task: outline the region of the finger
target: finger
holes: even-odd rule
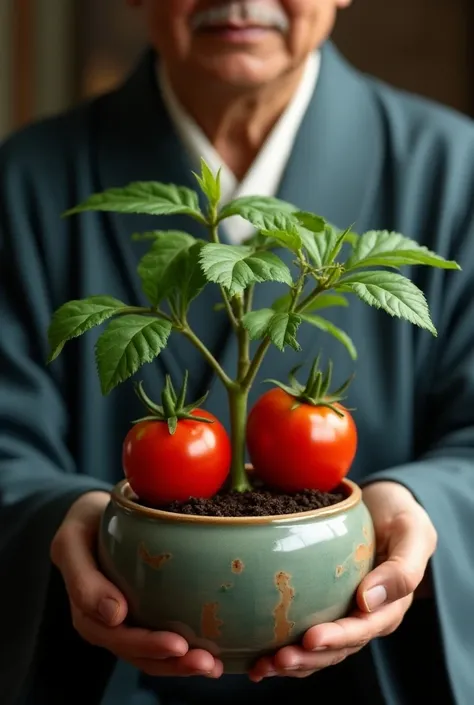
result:
[[[51,550],[52,559],[62,573],[68,594],[72,602],[79,611],[101,621],[110,626],[117,626],[123,622],[127,614],[127,603],[121,592],[99,571],[93,556],[90,535],[78,522],[65,525],[53,543]]]
[[[188,645],[184,638],[177,634],[168,632],[156,632],[138,628],[133,628],[122,625],[112,628],[104,626],[92,618],[73,610],[73,616],[74,626],[83,638],[93,645],[105,648],[124,660],[137,659],[163,660],[172,657],[182,657],[188,653]]]
[[[350,648],[361,649],[372,639],[392,633],[400,624],[413,599],[412,594],[394,603],[389,604],[373,613],[368,613],[357,611],[351,616],[329,623],[318,625],[308,630],[303,638],[303,646],[305,650],[316,652],[326,649],[338,650],[339,649]]]
[[[357,592],[357,604],[362,611],[370,612],[378,608],[383,604],[393,602],[414,592],[422,580],[429,560],[434,552],[436,545],[436,532],[425,512],[418,513],[408,512],[398,515],[394,520],[390,527],[391,535],[387,552],[387,559],[369,573],[361,583]]]
[[[277,675],[298,678],[302,678],[306,677],[312,673],[337,664],[344,660],[347,656],[357,652],[360,647],[354,648],[327,649],[315,652],[310,652],[303,648],[298,646],[288,646],[278,651],[272,659],[267,657],[260,660],[252,671],[252,680],[257,682],[266,677]]]
[[[159,676],[206,676],[212,678],[219,678],[223,672],[223,666],[222,662],[213,658],[208,652],[198,649],[190,650],[184,657],[166,659],[161,661],[152,659],[138,658],[140,659],[130,659],[130,663],[143,672],[150,676],[156,677]]]

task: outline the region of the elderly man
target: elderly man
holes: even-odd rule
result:
[[[416,702],[472,705],[474,689],[474,294],[474,130],[469,120],[361,75],[342,59],[328,40],[337,12],[351,0],[130,0],[146,23],[151,46],[125,83],[109,94],[12,136],[0,149],[0,321],[0,558],[4,612],[0,694],[1,705],[149,705],[184,705],[308,701],[405,705]],[[420,270],[412,275],[427,295],[439,333],[438,339],[363,307],[335,310],[333,320],[364,346],[350,400],[358,410],[360,448],[351,474],[361,485],[376,528],[380,562],[359,587],[358,610],[340,621],[312,628],[300,643],[259,661],[248,675],[223,676],[221,663],[208,652],[191,648],[178,634],[149,632],[126,626],[127,602],[99,571],[94,556],[97,527],[112,485],[121,477],[120,448],[136,406],[129,386],[104,399],[100,396],[89,342],[78,341],[48,370],[46,331],[53,310],[65,301],[103,292],[139,301],[134,268],[143,251],[129,234],[156,227],[152,218],[93,213],[61,221],[60,214],[92,193],[140,179],[187,184],[202,155],[213,168],[222,167],[223,199],[245,194],[276,195],[343,227],[355,223],[355,230],[384,229],[400,231],[463,266],[462,274]],[[197,304],[194,323],[224,363],[233,356],[223,317],[205,323]],[[208,385],[210,372],[190,350],[175,348],[176,369],[191,368],[192,378]],[[240,244],[249,234],[243,220],[229,221],[223,237]],[[325,338],[324,345],[341,374],[351,371],[345,353]],[[265,376],[286,376],[285,357],[268,359]],[[152,364],[142,374],[149,388],[161,380],[167,370]],[[226,409],[218,392],[209,398],[209,408],[223,418]],[[184,229],[180,218],[170,217],[169,229]],[[320,340],[313,331],[308,342],[314,350]]]

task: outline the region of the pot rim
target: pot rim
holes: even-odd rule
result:
[[[312,518],[317,519],[332,516],[343,513],[354,507],[362,501],[362,495],[361,488],[354,481],[344,478],[341,482],[342,490],[348,494],[342,501],[327,507],[289,514],[248,517],[219,517],[183,514],[155,509],[138,504],[132,497],[136,497],[126,479],[122,480],[114,486],[111,492],[111,500],[118,506],[144,518],[160,520],[167,522],[194,523],[225,526],[234,525],[256,525],[298,521]]]

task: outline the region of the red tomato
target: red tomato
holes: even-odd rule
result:
[[[141,501],[154,505],[164,504],[174,501],[184,501],[192,497],[209,498],[218,492],[227,477],[231,462],[231,444],[225,428],[213,415],[202,409],[197,409],[191,414],[211,419],[212,423],[183,419],[178,421],[175,433],[170,435],[166,421],[141,421],[132,427],[124,440],[122,457],[124,473],[134,491]]]
[[[345,415],[340,416],[328,407],[301,403],[294,410],[295,398],[280,388],[274,388],[267,392],[255,403],[248,417],[246,436],[249,454],[257,476],[268,486],[284,492],[295,492],[307,489],[317,489],[321,491],[332,491],[348,473],[355,456],[357,445],[357,432],[355,423],[350,413],[339,403],[333,405]]]

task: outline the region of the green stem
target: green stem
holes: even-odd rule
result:
[[[173,319],[167,314],[159,309],[147,307],[131,306],[121,308],[118,312],[118,315],[127,315],[135,313],[145,315],[151,315],[168,321],[173,323]]]
[[[271,344],[270,338],[266,337],[261,342],[250,365],[246,375],[241,384],[242,388],[248,391],[251,387],[255,379],[267,351]]]
[[[220,286],[221,295],[229,318],[233,328],[236,332],[238,330],[239,326],[234,314],[230,300],[227,293],[224,288]],[[221,243],[220,242],[218,231],[218,224],[216,221],[217,216],[213,211],[210,215],[210,222],[208,225],[210,236],[211,241],[217,244]]]
[[[328,288],[320,284],[316,287],[314,291],[306,297],[296,306],[295,311],[297,313],[302,313],[307,308],[311,306],[319,295],[324,292]]]
[[[242,324],[242,319],[244,315],[244,300],[241,294],[235,297],[235,307],[236,315],[239,326],[237,331],[238,351],[238,380],[241,381],[247,373],[250,365],[249,335],[247,329]]]
[[[231,471],[231,489],[238,492],[242,492],[253,489],[248,479],[245,467],[246,429],[248,397],[248,390],[238,389],[229,390],[229,401],[231,428],[232,458]]]
[[[189,326],[186,323],[180,330],[185,337],[195,346],[213,369],[227,389],[234,389],[236,385],[234,381],[229,377],[216,359],[210,351],[195,334]]]
[[[246,290],[245,292],[244,305],[244,312],[247,313],[251,312],[253,303],[254,287],[254,285],[250,285]]]

